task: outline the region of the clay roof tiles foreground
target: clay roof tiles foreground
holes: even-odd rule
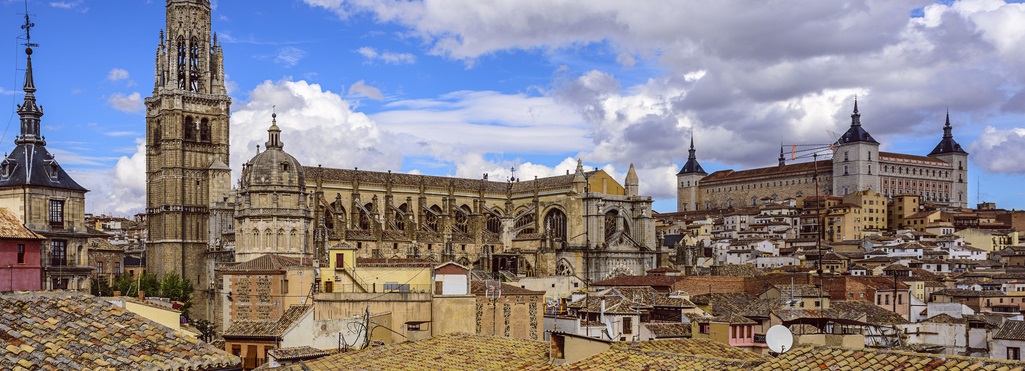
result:
[[[763,356],[708,339],[679,339],[677,340],[659,340],[640,342],[621,342],[613,344],[611,349],[567,366],[549,368],[553,370],[638,370],[748,370],[766,361]]]
[[[0,369],[93,370],[133,369],[138,370],[210,370],[236,367],[241,363],[239,358],[190,336],[186,336],[93,296],[70,292],[33,292],[0,295]]]
[[[843,370],[992,370],[1017,371],[1025,370],[1025,363],[1021,362],[983,358],[898,351],[851,350],[836,348],[803,346],[793,349],[752,369],[756,371],[767,371],[790,370],[796,371]]]

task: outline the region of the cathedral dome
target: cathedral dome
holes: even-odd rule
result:
[[[268,140],[266,144],[266,150],[255,155],[246,165],[242,175],[244,186],[297,186],[301,188],[305,186],[305,177],[302,165],[292,156],[283,150],[283,144],[280,139],[280,130],[276,124],[276,113],[268,133]]]

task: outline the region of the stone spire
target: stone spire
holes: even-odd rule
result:
[[[639,189],[639,180],[634,166],[631,162],[628,172],[626,176],[625,185],[626,196],[637,196]]]
[[[688,160],[681,170],[678,174],[685,174],[690,173],[703,174],[708,175],[706,173],[698,162],[696,158],[696,149],[695,151],[693,136],[691,137],[690,146]]]
[[[857,98],[855,96],[855,101],[853,113],[851,115],[851,124],[849,129],[838,139],[836,144],[839,145],[858,142],[865,142],[875,144],[880,144],[862,127],[861,120],[861,116],[859,111]]]
[[[943,129],[943,135],[941,140],[929,155],[933,155],[945,153],[959,153],[968,154],[953,138],[951,122],[950,121],[949,110],[946,115],[946,120]]]
[[[31,43],[30,38],[30,31],[34,24],[30,22],[26,13],[25,24],[21,27],[26,30],[26,62],[25,80],[23,90],[25,93],[23,103],[19,105],[17,111],[20,117],[20,135],[15,141],[16,144],[31,144],[46,145],[42,137],[40,131],[40,124],[43,113],[42,108],[37,105],[35,96],[36,88],[34,84],[33,72],[31,56],[33,52],[31,47],[36,45]]]
[[[785,163],[784,150],[783,145],[781,144],[779,157],[778,160],[779,161],[778,166],[782,167],[783,166],[787,163]]]

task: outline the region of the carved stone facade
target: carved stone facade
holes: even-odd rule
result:
[[[274,114],[268,134],[265,151],[257,154],[243,166],[236,204],[236,241],[235,260],[241,262],[250,260],[266,254],[272,254],[309,259],[313,257],[310,240],[310,225],[312,218],[303,167],[296,159],[284,151],[279,129]]]
[[[616,266],[628,267],[616,272],[640,275],[656,266],[657,256],[650,197],[636,195],[636,173],[632,171],[625,188],[600,169],[586,173],[579,163],[576,173],[527,181],[499,182],[483,179],[468,179],[368,171],[306,167],[308,187],[316,190],[319,233],[315,235],[317,254],[322,254],[325,247],[345,241],[356,248],[359,257],[427,258],[437,261],[452,261],[489,272],[507,271],[528,276],[571,275],[598,280],[608,277]]]
[[[879,151],[879,143],[861,126],[861,115],[855,102],[850,128],[831,147],[832,159],[792,164],[785,164],[785,156],[781,149],[778,166],[736,171],[729,169],[706,174],[697,162],[692,141],[690,158],[678,174],[678,211],[736,208],[752,206],[765,202],[819,195],[834,195],[842,196],[868,190],[876,191],[889,198],[907,194],[919,195],[926,201],[960,207],[967,207],[967,168],[968,154],[953,138],[948,113],[942,139],[930,155],[924,156]]]
[[[147,209],[148,225],[147,270],[158,275],[176,273],[193,282],[196,288],[193,313],[206,318],[212,273],[207,257],[211,242],[211,206],[226,200],[231,191],[229,162],[229,112],[230,100],[225,90],[222,50],[211,30],[210,0],[168,0],[166,7],[166,36],[162,30],[156,56],[155,81],[152,96],[146,99],[147,153]]]

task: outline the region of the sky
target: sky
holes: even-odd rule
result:
[[[886,151],[925,155],[939,142],[948,109],[956,139],[969,153],[969,202],[988,201],[1008,209],[1025,209],[1025,204],[1025,38],[1025,3],[996,0],[960,1],[872,0],[708,1],[534,0],[512,1],[451,0],[214,0],[211,25],[223,47],[231,103],[231,166],[235,174],[265,140],[274,109],[286,151],[306,165],[477,178],[487,173],[492,180],[566,174],[580,158],[588,169],[603,168],[622,182],[631,163],[638,169],[641,194],[653,196],[657,212],[675,212],[675,175],[686,161],[689,141],[694,137],[699,161],[707,171],[774,166],[781,145],[828,143],[847,129],[856,96],[864,125]],[[45,110],[42,129],[48,148],[79,183],[88,188],[86,212],[126,216],[145,210],[144,99],[151,95],[159,31],[165,27],[164,0],[28,0],[28,12],[32,17],[33,67],[38,100]],[[0,0],[1,37],[0,101],[11,100],[0,144],[8,152],[19,129],[15,105],[23,98],[25,0]]]

